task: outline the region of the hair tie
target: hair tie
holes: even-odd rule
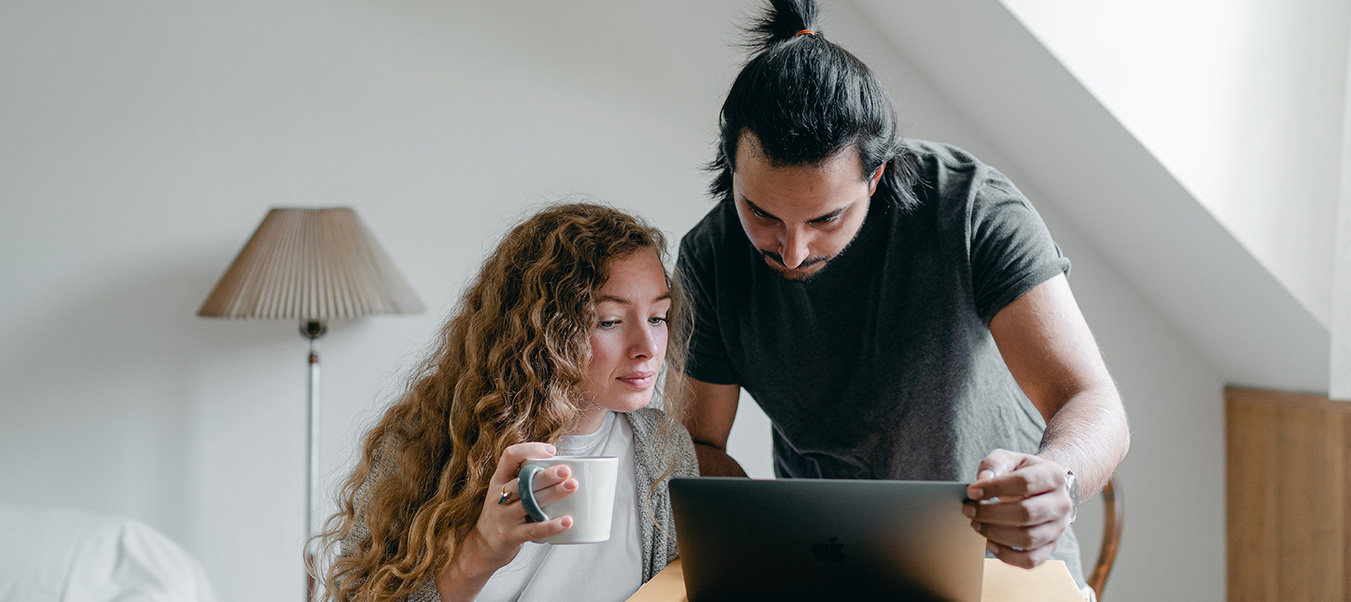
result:
[[[802,29],[796,33],[794,37],[804,35],[810,35],[815,37],[817,33],[810,29]]]

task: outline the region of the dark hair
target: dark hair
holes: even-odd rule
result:
[[[915,177],[915,165],[903,147],[891,98],[876,75],[859,58],[824,38],[819,26],[819,3],[815,0],[771,0],[764,13],[749,24],[746,46],[755,53],[735,79],[721,110],[718,153],[706,168],[715,174],[709,190],[715,199],[730,198],[738,142],[744,133],[754,134],[770,164],[778,166],[816,165],[851,145],[856,147],[862,163],[862,177],[866,179],[881,165],[889,163],[875,196],[909,209],[916,202],[909,188]]]

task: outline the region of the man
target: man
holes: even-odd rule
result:
[[[1084,581],[1071,525],[1076,504],[1098,493],[1128,451],[1125,410],[1065,278],[1069,266],[1030,203],[1002,174],[954,147],[899,138],[890,99],[877,78],[856,58],[820,35],[815,1],[777,0],[750,32],[759,51],[740,72],[722,109],[720,151],[711,166],[716,207],[682,239],[678,267],[694,303],[695,322],[687,371],[695,386],[689,424],[704,475],[745,475],[725,449],[742,387],[752,395],[773,423],[775,473],[780,477],[971,480],[965,510],[994,556],[1027,569],[1051,557],[1064,559],[1081,587]]]

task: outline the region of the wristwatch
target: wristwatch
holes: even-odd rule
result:
[[[1073,524],[1077,518],[1077,508],[1079,504],[1079,487],[1076,476],[1072,471],[1067,469],[1065,476],[1065,483],[1072,505],[1068,517],[1069,523]]]

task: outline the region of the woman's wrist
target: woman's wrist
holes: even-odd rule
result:
[[[435,580],[437,589],[443,602],[449,602],[461,600],[471,601],[475,599],[493,573],[500,567],[489,566],[483,562],[485,555],[482,548],[482,541],[475,529],[456,548],[445,568],[437,574]]]

